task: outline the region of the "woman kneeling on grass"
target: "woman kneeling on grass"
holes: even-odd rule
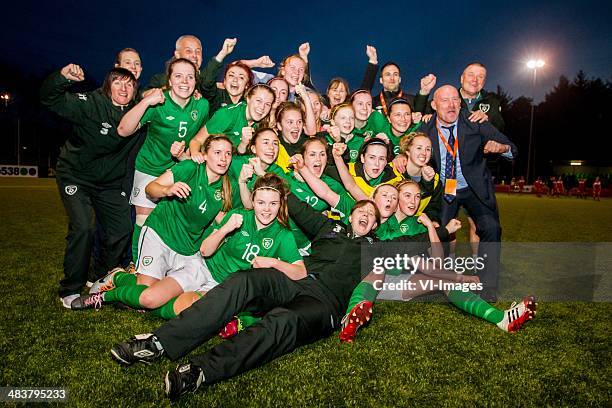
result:
[[[204,145],[204,156],[207,163],[200,165],[190,160],[186,160],[174,166],[146,187],[146,194],[156,198],[163,198],[148,218],[143,228],[138,250],[137,275],[118,272],[109,275],[95,283],[90,291],[95,292],[108,285],[116,288],[105,293],[95,293],[89,296],[82,296],[71,302],[72,309],[99,308],[103,302],[119,301],[136,308],[155,309],[184,292],[197,290],[206,282],[207,278],[199,251],[206,229],[213,221],[220,211],[228,211],[231,207],[231,185],[227,174],[232,158],[232,144],[226,136],[210,136]]]

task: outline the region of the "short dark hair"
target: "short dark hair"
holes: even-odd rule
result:
[[[107,74],[103,83],[102,90],[105,95],[110,98],[111,96],[111,86],[114,81],[118,79],[122,80],[126,79],[133,82],[134,90],[134,97],[137,91],[137,81],[134,75],[128,70],[124,68],[112,68]]]
[[[367,199],[363,200],[360,200],[355,203],[352,208],[349,215],[353,215],[354,211],[369,204],[370,204],[374,207],[375,211],[375,216],[377,224],[377,226],[380,226],[381,222],[381,215],[379,210],[374,201]]]
[[[412,114],[412,107],[409,102],[405,99],[403,98],[397,97],[392,99],[389,105],[388,111],[390,115],[393,106],[396,105],[401,105],[401,104],[409,106]]]
[[[388,61],[381,67],[380,76],[382,77],[383,72],[386,67],[391,66],[395,66],[398,70],[401,75],[401,70],[399,65],[393,61]]]

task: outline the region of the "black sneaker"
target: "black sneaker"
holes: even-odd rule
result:
[[[165,392],[171,401],[175,401],[185,394],[195,392],[204,380],[203,372],[199,367],[188,364],[180,364],[175,370],[167,372],[165,379]]]
[[[111,353],[114,359],[120,363],[128,366],[136,362],[140,362],[148,364],[160,358],[164,353],[163,347],[159,341],[154,335],[149,333],[134,336],[130,341],[117,344],[111,348]]]
[[[71,309],[73,310],[96,309],[100,309],[103,305],[103,293],[97,293],[90,295],[82,295],[78,297],[71,302]]]

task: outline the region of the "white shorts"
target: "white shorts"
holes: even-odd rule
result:
[[[205,264],[199,252],[190,256],[181,255],[169,248],[152,228],[144,226],[141,233],[138,251],[139,255],[136,266],[136,269],[138,273],[160,280],[166,277],[170,277],[179,283],[184,292],[196,291],[215,283],[211,288],[217,285]]]
[[[154,199],[145,194],[145,190],[146,186],[152,181],[158,178],[136,170],[135,170],[133,182],[133,186],[132,191],[130,198],[130,204],[137,206],[149,208],[155,208],[159,199]]]

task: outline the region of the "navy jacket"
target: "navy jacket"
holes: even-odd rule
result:
[[[510,141],[508,137],[499,131],[492,125],[487,122],[481,124],[468,121],[470,112],[462,108],[457,121],[459,142],[458,148],[462,173],[465,179],[482,203],[492,209],[496,209],[495,192],[490,172],[487,166],[483,149],[486,143],[491,140],[511,146],[512,157],[517,157],[518,153],[517,147]],[[429,123],[422,123],[419,130],[427,133],[432,143],[432,166],[439,174],[441,161],[439,139],[436,127],[437,114],[434,114]]]

